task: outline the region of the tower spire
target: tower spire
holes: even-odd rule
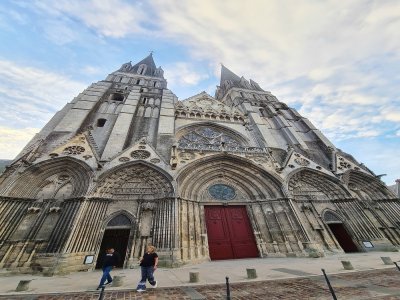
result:
[[[234,73],[226,67],[221,63],[221,72],[220,85],[221,87],[226,80],[230,80],[234,82],[238,82],[240,81],[240,77]]]

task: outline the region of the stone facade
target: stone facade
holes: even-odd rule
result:
[[[236,75],[222,65],[221,80],[214,98],[204,92],[180,102],[169,89],[161,68],[157,68],[151,55],[136,64],[126,63],[102,81],[92,84],[58,112],[13,161],[0,178],[0,267],[23,272],[42,272],[50,274],[93,269],[100,250],[114,243],[124,251],[124,267],[131,267],[141,255],[146,244],[152,243],[157,247],[161,263],[167,266],[177,266],[185,263],[210,259],[208,233],[205,217],[205,207],[245,207],[260,257],[287,256],[320,256],[343,251],[340,232],[347,232],[355,251],[396,250],[400,244],[400,200],[366,167],[333,145],[310,121],[263,89],[255,82]]]

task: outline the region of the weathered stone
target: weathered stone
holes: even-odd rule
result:
[[[391,258],[389,257],[381,257],[382,260],[385,265],[393,265],[393,262]]]
[[[21,282],[20,280],[16,289],[16,292],[28,291],[29,289],[29,285],[32,280],[21,280]]]
[[[195,283],[199,282],[199,272],[190,272],[189,275],[189,282],[191,283]]]
[[[351,263],[350,261],[341,261],[342,264],[344,269],[347,270],[354,270],[354,268]]]
[[[105,247],[115,247],[123,258],[118,267],[133,266],[143,255],[148,244],[155,244],[159,257],[159,265],[169,267],[215,259],[250,257],[320,257],[328,253],[367,251],[396,251],[400,244],[400,231],[396,225],[400,215],[400,200],[367,168],[333,145],[311,122],[251,80],[238,76],[223,66],[215,97],[203,92],[181,101],[169,90],[161,68],[156,66],[150,55],[136,64],[126,63],[102,81],[92,84],[69,103],[33,138],[0,177],[0,229],[0,267],[24,272],[28,269],[35,273],[51,275],[90,270],[100,266]],[[386,228],[391,240],[378,236],[382,228]]]
[[[253,279],[257,278],[257,276],[256,269],[252,268],[247,268],[246,270],[247,274],[247,278],[249,279]]]

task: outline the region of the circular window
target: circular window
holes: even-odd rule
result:
[[[208,190],[210,195],[214,198],[218,200],[231,200],[235,198],[236,194],[235,189],[230,186],[223,184],[217,184],[210,186]]]

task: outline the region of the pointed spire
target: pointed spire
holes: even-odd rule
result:
[[[221,87],[226,80],[230,80],[234,82],[238,82],[240,81],[240,77],[231,71],[222,64],[221,65],[221,72],[220,85]]]
[[[143,64],[148,66],[148,68],[152,68],[153,70],[157,68],[153,58],[152,52],[150,52],[150,54],[142,60],[133,66],[136,67],[137,67]]]

